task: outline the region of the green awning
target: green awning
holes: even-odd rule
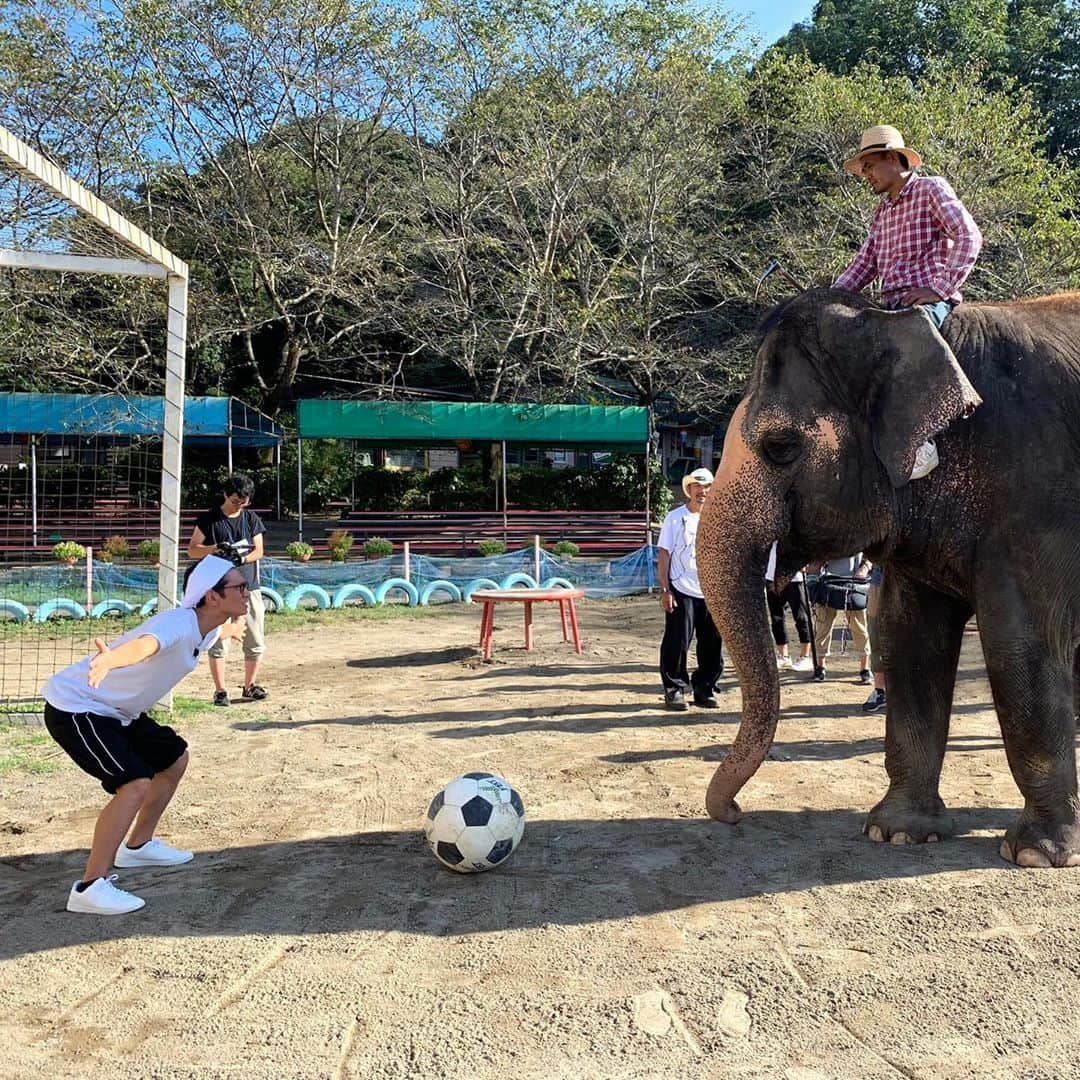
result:
[[[533,445],[580,446],[617,451],[643,452],[648,436],[648,411],[643,407],[425,402],[397,402],[306,399],[298,402],[298,433],[301,438],[334,438],[356,440],[375,446],[398,445],[451,445],[460,441],[503,441]]]

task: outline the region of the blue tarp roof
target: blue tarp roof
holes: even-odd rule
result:
[[[161,436],[164,430],[164,398],[155,396],[132,396],[117,394],[0,393],[0,434],[68,434],[110,436]],[[184,435],[190,442],[216,441],[231,436],[236,446],[271,446],[283,439],[283,428],[268,417],[233,397],[189,397],[185,398]]]

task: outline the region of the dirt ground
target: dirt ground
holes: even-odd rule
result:
[[[272,634],[265,677],[273,699],[180,718],[193,760],[161,835],[198,853],[185,869],[122,872],[121,884],[147,898],[144,911],[113,919],[66,914],[63,902],[81,867],[102,792],[61,758],[53,774],[8,773],[0,797],[0,1077],[514,1077],[518,1080],[589,1077],[936,1078],[1080,1077],[1079,870],[1016,870],[997,855],[1000,836],[1018,809],[974,635],[966,638],[942,791],[960,826],[956,839],[917,848],[874,844],[860,836],[862,815],[884,792],[882,716],[864,716],[852,656],[836,657],[824,686],[783,674],[783,714],[774,752],[741,796],[746,816],[737,828],[710,823],[702,813],[706,781],[738,724],[738,683],[725,676],[719,713],[662,711],[655,662],[662,620],[655,597],[580,604],[585,656],[562,643],[555,614],[537,612],[537,650],[524,653],[519,617],[499,617],[493,664],[478,659],[479,610],[458,604],[381,620],[312,619],[301,628]],[[429,798],[452,776],[480,768],[501,772],[523,793],[529,820],[521,847],[501,869],[468,877],[443,870],[425,848],[419,826]],[[204,669],[181,687],[187,697],[210,694]]]

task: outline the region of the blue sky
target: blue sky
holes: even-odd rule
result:
[[[731,0],[723,6],[736,15],[747,18],[748,29],[752,34],[761,35],[763,45],[770,44],[789,30],[792,24],[808,18],[811,14],[814,6],[814,0],[773,0],[769,2],[750,2],[750,0]]]

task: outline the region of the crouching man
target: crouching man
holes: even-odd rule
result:
[[[187,743],[172,728],[153,721],[148,712],[198,665],[199,657],[219,639],[222,625],[246,612],[248,583],[229,560],[211,555],[187,569],[181,606],[156,614],[109,645],[101,638],[95,640],[96,653],[58,672],[42,687],[47,731],[80,768],[98,779],[112,798],[98,817],[83,878],[72,885],[67,903],[68,911],[98,914],[121,914],[141,909],[146,901],[117,887],[111,869],[177,865],[191,861],[194,853],[173,848],[154,836],[155,828],[174,794],[188,764]],[[242,633],[242,620],[234,632]]]

